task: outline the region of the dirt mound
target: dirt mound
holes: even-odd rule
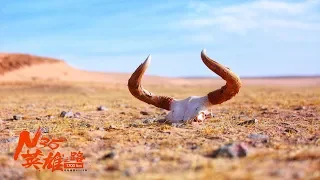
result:
[[[24,54],[0,54],[0,75],[2,75],[8,72],[19,69],[23,67],[26,67],[41,64],[45,64],[62,62],[61,60],[51,59],[53,58],[41,57],[32,55]]]

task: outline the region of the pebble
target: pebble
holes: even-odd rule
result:
[[[18,137],[8,137],[10,138],[0,139],[0,143],[7,143],[18,142]]]
[[[305,110],[307,108],[303,106],[299,106],[293,109],[297,111],[300,110]]]
[[[244,143],[229,143],[231,144],[227,144],[214,151],[210,156],[210,157],[214,158],[223,157],[234,158],[243,157],[247,156],[248,152],[248,148],[246,144]]]
[[[99,106],[98,108],[97,106],[97,111],[105,111],[109,109],[104,106]]]
[[[102,127],[97,127],[96,130],[102,131],[106,130]]]
[[[288,128],[284,131],[287,133],[294,134],[299,132],[299,131],[293,128],[289,128],[291,127]]]
[[[252,140],[265,143],[269,142],[269,136],[262,134],[251,134],[247,136],[249,137],[248,138],[252,139]]]
[[[116,126],[115,125],[111,125],[110,124],[109,129],[116,129]]]
[[[19,114],[20,115],[14,115],[13,118],[15,120],[19,120],[23,119],[23,116]]]
[[[51,114],[44,116],[48,119],[52,119],[56,118],[52,115]]]
[[[145,124],[147,124],[154,123],[156,120],[156,118],[152,118],[154,119],[146,119],[142,122]]]
[[[80,118],[81,116],[80,112],[76,112],[74,115],[74,118]]]
[[[63,111],[60,113],[60,117],[66,118],[70,118],[74,117],[74,115],[72,111],[66,112],[67,111]]]
[[[49,133],[49,128],[47,127],[43,127],[45,128],[40,128],[40,131],[43,133]]]
[[[115,171],[119,170],[119,169],[118,165],[110,164],[112,165],[107,165],[104,170],[107,171]]]
[[[129,127],[134,127],[135,128],[139,127],[139,125],[132,123],[134,124],[129,124]]]
[[[145,115],[150,115],[150,113],[146,111],[140,111],[140,114]]]
[[[81,128],[82,127],[90,128],[92,126],[90,124],[84,121],[81,121],[80,124]]]

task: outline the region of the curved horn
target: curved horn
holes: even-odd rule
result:
[[[149,55],[145,61],[137,68],[128,81],[128,87],[131,94],[138,99],[146,103],[151,104],[159,108],[170,110],[171,103],[175,100],[174,99],[170,97],[164,96],[159,96],[155,95],[144,89],[141,85],[141,80],[145,72],[149,65],[151,60],[151,56]]]
[[[204,63],[207,67],[218,75],[226,81],[226,85],[216,90],[209,93],[208,94],[208,99],[211,104],[211,105],[220,104],[230,99],[236,95],[239,91],[242,85],[241,82],[240,78],[229,69],[229,68],[225,67],[217,62],[213,60],[206,55],[206,51],[204,48],[201,53],[201,58]]]

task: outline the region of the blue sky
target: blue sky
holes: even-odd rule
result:
[[[298,0],[294,1],[276,0],[269,1],[265,0],[252,1],[246,0],[213,0],[209,1],[191,0],[160,0],[156,1],[144,0],[137,1],[127,0],[40,0],[26,0],[22,1],[7,1],[1,2],[0,13],[0,52],[15,52],[26,53],[63,59],[73,66],[82,69],[111,72],[133,72],[138,65],[143,62],[148,55],[152,54],[152,62],[146,74],[165,76],[216,76],[207,69],[200,59],[200,52],[205,47],[209,56],[228,67],[241,76],[313,75],[320,74],[320,0]]]

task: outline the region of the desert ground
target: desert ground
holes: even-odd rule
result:
[[[320,179],[320,77],[272,78],[242,78],[243,86],[238,95],[229,101],[211,108],[212,116],[203,123],[171,124],[163,121],[167,112],[137,100],[128,92],[127,83],[130,74],[89,72],[72,68],[63,61],[44,61],[33,63],[34,56],[21,55],[14,57],[10,54],[0,54],[0,85],[0,176],[6,179]],[[22,166],[26,161],[20,156],[16,162],[13,157],[19,140],[20,131],[26,130],[31,132],[31,138],[40,126],[42,136],[66,139],[60,146],[59,151],[65,153],[81,151],[85,158],[84,167],[87,171],[72,172],[44,170],[37,171],[33,166],[26,168]],[[156,94],[170,96],[181,99],[194,95],[201,96],[224,85],[224,81],[217,77],[204,79],[165,78],[147,75],[143,80],[143,87]],[[231,157],[221,155],[213,156],[214,152],[230,143],[244,146],[244,154]],[[62,111],[74,113],[69,117],[60,117]],[[48,155],[47,150],[43,148],[43,154]],[[28,148],[24,147],[22,153],[26,153]],[[23,59],[27,63],[18,63]],[[105,107],[98,110],[99,105]]]

